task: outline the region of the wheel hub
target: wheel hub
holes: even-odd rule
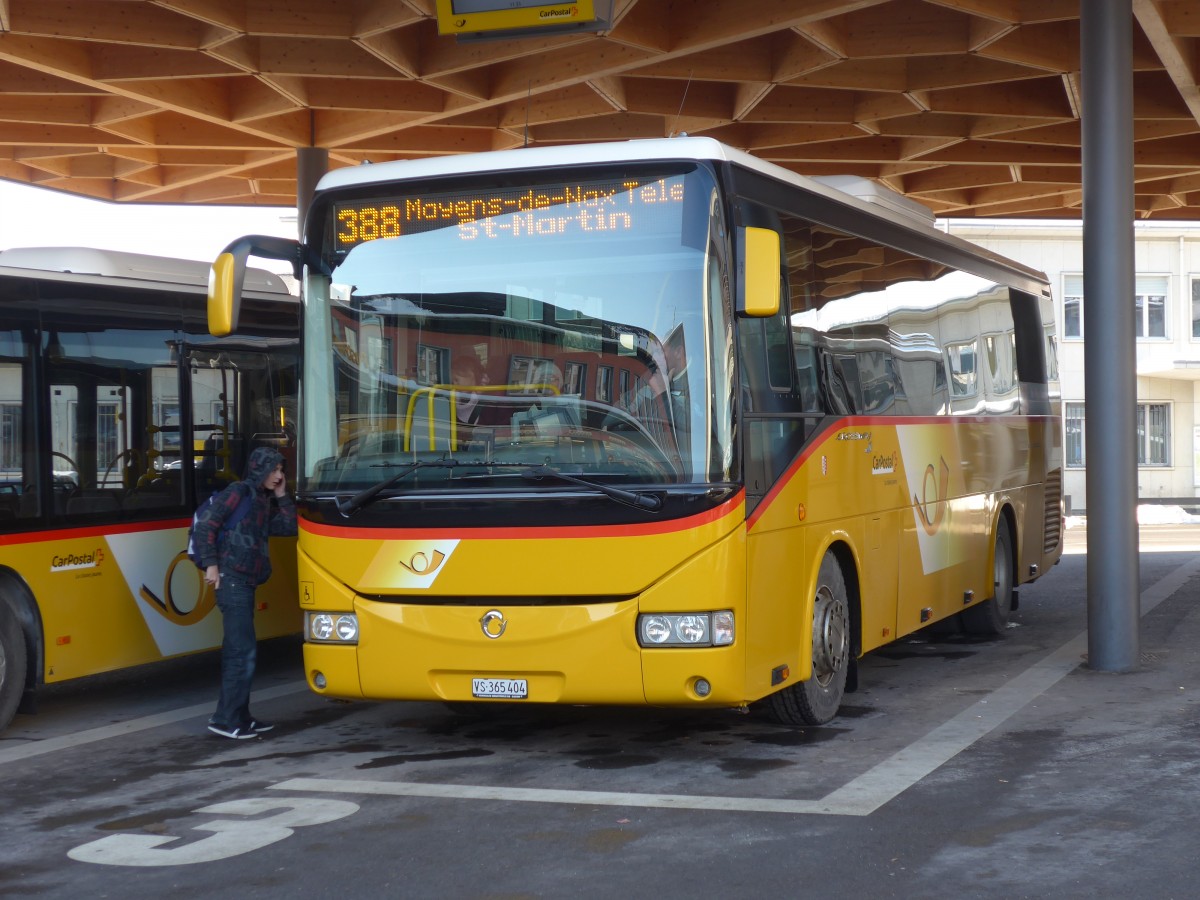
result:
[[[833,595],[826,587],[822,586],[815,597],[812,662],[813,676],[822,686],[826,686],[845,663],[848,653],[848,611],[845,603]]]

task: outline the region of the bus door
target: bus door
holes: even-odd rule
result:
[[[256,446],[270,446],[283,454],[289,478],[294,477],[295,447],[296,362],[294,352],[267,353],[262,351],[238,349],[222,349],[218,344],[190,348],[187,353],[190,388],[190,454],[194,459],[196,478],[196,503],[243,476],[249,454]]]

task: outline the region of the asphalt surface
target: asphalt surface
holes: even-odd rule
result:
[[[431,703],[330,703],[308,693],[299,677],[299,646],[288,640],[263,644],[253,710],[278,726],[259,739],[237,743],[210,736],[203,727],[214,702],[218,663],[212,654],[48,690],[37,716],[20,716],[0,739],[0,897],[161,897],[367,898],[716,897],[754,895],[787,897],[1194,898],[1200,791],[1200,530],[1189,525],[1142,528],[1140,668],[1118,676],[1086,668],[1086,557],[1074,551],[1036,584],[1025,588],[1007,636],[994,642],[918,636],[869,655],[839,718],[822,728],[787,729],[757,714],[537,707],[472,719]],[[1068,549],[1079,551],[1085,532],[1070,530]]]

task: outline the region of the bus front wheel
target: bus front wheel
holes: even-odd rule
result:
[[[15,713],[23,694],[26,676],[26,647],[21,627],[15,613],[4,599],[0,597],[0,733],[6,728]]]
[[[1014,588],[1012,538],[1006,523],[1002,519],[997,531],[994,555],[993,580],[993,594],[989,599],[963,610],[960,614],[963,629],[969,634],[984,636],[999,636],[1005,633],[1012,608]]]
[[[819,725],[830,721],[837,713],[845,690],[851,655],[850,614],[847,590],[841,566],[831,553],[827,553],[821,563],[813,607],[812,636],[812,673],[808,680],[791,685],[769,697],[769,710],[775,721],[789,725]]]

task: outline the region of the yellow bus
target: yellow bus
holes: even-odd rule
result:
[[[199,501],[238,477],[250,448],[265,441],[294,459],[299,304],[278,275],[256,269],[246,278],[239,336],[214,340],[206,325],[207,264],[85,248],[25,248],[0,251],[0,604],[0,732],[18,709],[33,711],[37,687],[220,646],[221,622],[212,593],[185,554],[187,526]],[[295,540],[272,542],[276,574],[260,594],[259,636],[298,634],[302,620],[295,601]]]
[[[246,238],[232,243],[213,265],[209,321],[217,334],[235,324],[229,303],[249,255],[291,259],[303,284],[299,572],[307,682],[317,694],[342,698],[440,700],[455,704],[596,704],[741,708],[760,702],[783,723],[822,723],[834,717],[865,653],[934,623],[986,634],[1003,633],[1021,585],[1044,574],[1062,554],[1061,445],[1051,297],[1044,276],[944,234],[920,205],[866,182],[805,178],[705,138],[681,138],[501,152],[339,169],[321,179],[300,244]]]

